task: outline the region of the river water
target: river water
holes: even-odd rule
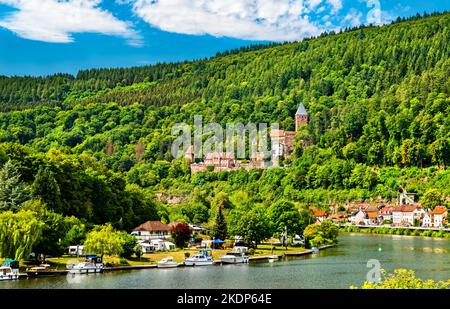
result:
[[[157,288],[199,288],[203,289],[220,288],[347,288],[351,285],[361,285],[370,269],[366,266],[369,259],[377,259],[380,263],[382,268],[391,271],[396,268],[406,268],[415,270],[417,276],[424,279],[445,280],[450,279],[450,240],[433,238],[386,235],[344,234],[339,239],[339,246],[320,251],[317,255],[309,255],[301,257],[285,259],[274,263],[262,262],[253,262],[248,265],[231,265],[168,269],[151,269],[127,271],[121,271],[98,274],[30,279],[25,279],[16,281],[0,282],[0,288]]]

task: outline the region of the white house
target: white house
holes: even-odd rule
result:
[[[366,218],[366,214],[363,210],[359,210],[354,216],[350,217],[350,220],[352,224],[359,224],[364,223]]]
[[[417,215],[422,212],[413,212],[418,208],[419,208],[418,204],[414,204],[416,205],[404,205],[395,207],[392,212],[392,221],[395,226],[414,226],[415,219]]]
[[[142,253],[151,253],[157,251],[165,251],[172,250],[176,248],[175,244],[166,240],[160,239],[153,239],[149,241],[143,241],[138,243],[142,250]]]
[[[169,225],[165,224],[160,221],[148,221],[144,223],[133,229],[132,235],[136,236],[137,239],[142,241],[146,240],[159,239],[166,239],[170,236],[171,228]]]
[[[80,245],[78,246],[69,246],[68,250],[68,254],[70,255],[74,255],[81,256],[83,255],[84,246]]]
[[[432,227],[432,216],[431,212],[427,212],[423,218],[422,223],[422,227]]]
[[[433,219],[433,226],[436,227],[443,227],[444,221],[445,223],[448,215],[448,211],[446,207],[444,206],[438,206],[432,211]]]
[[[381,207],[380,214],[380,219],[384,221],[387,220],[392,222],[393,218],[392,219],[392,214],[394,207],[390,206],[386,206],[382,208]]]

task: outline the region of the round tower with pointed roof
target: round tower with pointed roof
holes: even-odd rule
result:
[[[308,114],[305,107],[301,101],[300,104],[295,115],[295,130],[298,131],[301,126],[301,125],[309,123],[308,122]]]

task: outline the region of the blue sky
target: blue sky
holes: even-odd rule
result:
[[[381,24],[389,22],[399,16],[411,16],[417,13],[450,10],[450,1],[444,0],[431,1],[415,0],[0,0],[0,75],[45,75],[60,72],[75,73],[81,69],[100,67],[125,67],[194,59],[212,56],[217,52],[257,43],[275,41],[294,41],[327,31],[363,24]]]

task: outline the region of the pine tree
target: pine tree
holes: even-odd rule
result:
[[[223,240],[226,239],[228,233],[227,232],[227,225],[223,212],[222,206],[219,206],[215,220],[215,223],[213,227],[213,235],[214,239],[219,239]]]
[[[29,195],[28,188],[25,183],[20,180],[21,175],[13,163],[10,160],[5,163],[3,167],[0,171],[0,211],[12,210],[13,211],[17,210],[21,204],[27,200]]]

